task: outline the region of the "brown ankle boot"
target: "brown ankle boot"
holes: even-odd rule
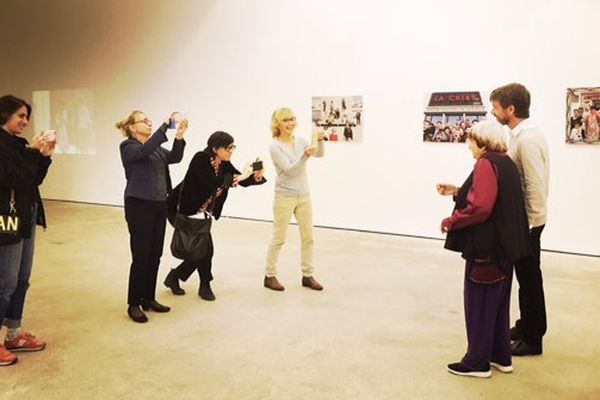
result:
[[[302,280],[302,286],[307,287],[314,290],[319,290],[317,291],[323,290],[323,286],[318,282],[316,280],[313,276],[309,277],[303,277]]]
[[[277,291],[284,291],[284,286],[280,284],[276,277],[266,277],[265,275],[264,282],[264,287]]]

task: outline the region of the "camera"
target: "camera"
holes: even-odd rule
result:
[[[256,161],[252,163],[252,170],[255,171],[259,171],[263,169],[263,162],[261,161]]]

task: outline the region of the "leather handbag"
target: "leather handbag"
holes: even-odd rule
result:
[[[206,257],[209,253],[210,246],[212,239],[210,229],[211,231],[212,218],[209,217],[205,219],[192,218],[182,214],[177,213],[174,220],[174,230],[170,248],[173,256],[178,259],[190,261],[197,261]]]
[[[16,207],[14,190],[11,190],[9,202],[9,210],[8,214],[0,214],[0,245],[8,245],[17,243],[23,239],[19,230],[21,221],[17,214]]]
[[[179,213],[184,184],[182,182],[179,194],[176,213],[173,222],[174,230],[170,246],[172,255],[176,258],[188,261],[198,261],[208,256],[212,249],[212,242],[211,231],[212,219],[209,212],[205,212],[205,219],[195,218]]]

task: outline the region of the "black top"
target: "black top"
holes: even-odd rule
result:
[[[448,232],[444,248],[461,252],[465,259],[472,259],[476,257],[486,257],[507,258],[514,262],[530,253],[530,245],[528,223],[519,173],[514,163],[509,157],[488,153],[483,156],[491,161],[497,176],[498,186],[498,193],[491,216],[484,222]],[[464,209],[467,205],[467,195],[472,185],[473,172],[471,173],[461,187],[455,199],[455,209]]]
[[[219,188],[222,188],[222,193],[212,203],[209,208],[215,219],[219,218],[228,194],[228,190],[233,182],[233,175],[237,175],[242,174],[228,161],[221,162],[217,175],[211,163],[211,157],[205,150],[196,153],[191,161],[183,182],[175,187],[171,196],[169,196],[169,219],[171,220],[176,213],[180,195],[181,199],[179,209],[180,213],[186,215],[194,215],[206,203],[209,198],[213,198]],[[263,177],[261,181],[255,181],[254,176],[252,175],[247,178],[237,183],[241,186],[245,187],[253,185],[259,185],[265,183],[266,179]],[[181,191],[182,184],[184,189]]]
[[[124,197],[133,197],[145,200],[158,201],[165,201],[172,188],[168,167],[168,164],[177,163],[182,159],[186,141],[178,139],[174,140],[171,151],[163,148],[161,144],[167,141],[166,131],[168,126],[165,122],[150,137],[144,144],[132,138],[125,139],[120,145],[120,151],[127,181]]]
[[[37,203],[37,215],[36,224],[46,227],[45,214],[38,186],[43,182],[51,162],[50,157],[45,157],[38,150],[27,148],[28,141],[21,137],[13,135],[0,127],[0,214],[7,214],[9,210],[10,192],[14,189],[17,214],[21,219],[20,232],[23,238],[31,238],[32,206]]]

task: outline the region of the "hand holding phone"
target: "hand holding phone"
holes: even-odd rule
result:
[[[56,133],[55,130],[49,129],[42,131],[42,137],[44,137],[46,141],[52,143],[57,141]]]

